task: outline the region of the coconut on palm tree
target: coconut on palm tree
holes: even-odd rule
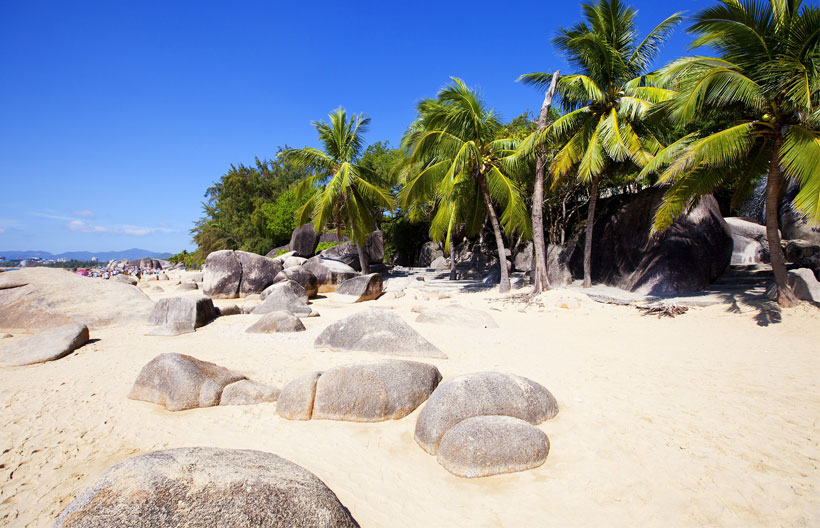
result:
[[[451,252],[451,266],[454,259],[452,252],[452,232],[457,225],[466,224],[468,233],[478,231],[488,216],[494,235],[499,256],[500,292],[511,290],[501,223],[509,234],[517,230],[527,231],[526,207],[517,185],[509,174],[518,167],[510,156],[515,152],[516,140],[496,137],[503,126],[492,111],[487,109],[483,101],[459,79],[453,77],[453,83],[441,89],[436,99],[423,100],[418,107],[419,116],[402,139],[407,155],[405,170],[406,182],[399,197],[404,203],[434,199],[438,206],[431,228],[431,234],[435,236],[445,235]],[[494,210],[497,204],[502,212],[500,219]]]
[[[310,170],[310,174],[297,185],[297,193],[302,194],[311,189],[318,189],[296,213],[296,219],[299,226],[312,220],[316,231],[321,232],[329,222],[335,223],[339,231],[343,225],[358,251],[362,275],[369,272],[369,263],[364,253],[363,245],[368,235],[375,228],[374,213],[379,207],[392,208],[393,200],[389,193],[374,183],[378,177],[372,170],[358,163],[365,145],[363,136],[370,122],[369,118],[354,114],[348,119],[345,109],[339,108],[329,114],[329,122],[312,122],[318,133],[322,149],[310,148],[288,149],[279,154]]]
[[[735,203],[749,196],[758,178],[766,177],[766,230],[779,305],[791,306],[795,299],[787,280],[787,273],[778,230],[778,207],[785,178],[796,181],[801,187],[793,206],[816,222],[820,220],[820,52],[820,8],[801,4],[801,0],[722,0],[719,4],[697,13],[690,31],[698,36],[691,46],[711,46],[720,57],[693,56],[676,60],[663,70],[662,77],[676,88],[677,96],[663,105],[671,118],[682,125],[706,118],[719,125],[712,133],[693,132],[670,145],[644,168],[644,173],[658,172],[662,183],[670,184],[663,205],[656,214],[655,229],[664,229],[699,196],[710,193],[719,186],[730,181],[736,185]]]
[[[584,287],[591,287],[591,250],[595,209],[602,177],[616,165],[630,163],[642,168],[663,146],[647,124],[646,119],[652,106],[671,97],[672,92],[658,85],[648,71],[663,42],[681,19],[679,14],[672,15],[659,24],[642,40],[637,40],[636,11],[617,0],[600,0],[595,3],[581,4],[585,20],[569,28],[560,28],[552,44],[566,56],[568,62],[578,73],[559,77],[556,90],[565,114],[545,129],[539,130],[524,141],[519,150],[520,154],[537,155],[549,141],[559,146],[549,168],[552,178],[560,179],[573,175],[590,186],[590,192],[584,254]],[[522,82],[546,89],[552,81],[553,73],[532,73],[520,76]]]

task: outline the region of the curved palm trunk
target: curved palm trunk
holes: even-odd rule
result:
[[[537,294],[550,287],[546,264],[546,246],[544,237],[543,214],[543,190],[546,167],[546,157],[543,147],[537,155],[532,211],[533,244],[534,248],[533,285],[533,293]],[[538,130],[543,130],[547,128],[549,110],[555,91],[560,71],[556,71],[554,74],[540,111],[538,122]]]
[[[456,280],[457,276],[456,265],[456,259],[455,246],[453,241],[452,234],[448,235],[449,241],[450,265],[450,273],[449,280]]]
[[[506,261],[506,254],[499,222],[493,207],[484,176],[479,174],[479,184],[486,207],[487,207],[491,225],[493,229],[499,255],[500,280],[499,287],[499,292],[503,293],[510,292],[511,286]]]
[[[357,244],[356,246],[357,248],[360,266],[361,266],[361,270],[360,274],[365,275],[369,274],[369,263],[364,250],[363,246]]]
[[[783,307],[791,307],[798,303],[788,282],[788,276],[785,264],[785,259],[780,242],[778,213],[780,197],[781,175],[779,162],[782,139],[778,136],[775,142],[767,178],[766,193],[766,227],[767,239],[769,246],[772,269],[774,273],[777,289],[777,303]]]
[[[583,288],[590,288],[592,284],[591,277],[591,260],[592,242],[596,203],[597,203],[599,187],[601,175],[596,175],[593,178],[588,207],[588,212],[585,239],[584,256],[584,275]]]

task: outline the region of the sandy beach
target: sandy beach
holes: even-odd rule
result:
[[[0,370],[0,524],[11,527],[49,527],[68,502],[110,466],[130,456],[164,448],[198,446],[253,449],[275,453],[312,471],[336,493],[362,526],[818,526],[820,514],[820,311],[808,305],[784,311],[781,322],[762,327],[753,307],[733,313],[724,305],[693,309],[675,319],[647,317],[633,307],[599,304],[578,293],[549,291],[529,304],[490,292],[452,294],[447,298],[426,300],[413,288],[402,298],[344,306],[322,297],[311,302],[320,317],[302,319],[308,331],[295,334],[254,335],[243,332],[259,315],[223,316],[192,334],[173,337],[146,336],[147,324],[92,329],[92,342],[59,361]],[[546,464],[531,471],[467,480],[451,475],[415,443],[413,433],[419,409],[403,419],[377,423],[284,420],[275,413],[275,403],[171,412],[154,404],[129,400],[127,395],[141,367],[163,351],[190,354],[277,387],[308,371],[381,359],[377,354],[332,352],[313,348],[313,340],[328,324],[371,305],[391,309],[450,357],[433,361],[446,380],[462,374],[493,370],[523,375],[546,386],[559,401],[559,416],[540,425],[552,444]],[[473,329],[417,323],[412,307],[456,303],[486,311],[499,323],[497,329]],[[555,307],[557,298],[577,296],[582,306],[571,310]],[[179,294],[165,281],[166,293],[147,293],[154,299]],[[243,303],[242,299],[216,301],[216,305]]]

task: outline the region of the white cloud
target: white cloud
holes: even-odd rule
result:
[[[65,226],[70,230],[76,232],[97,233],[122,234],[136,236],[145,236],[159,232],[168,233],[174,230],[158,227],[150,227],[127,225],[116,225],[106,226],[90,224],[82,220],[74,219],[69,222]]]
[[[94,219],[96,216],[94,212],[89,210],[76,210],[71,213],[75,216],[83,218]]]

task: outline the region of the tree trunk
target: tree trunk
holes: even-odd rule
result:
[[[361,270],[360,274],[365,275],[369,274],[369,263],[367,258],[365,254],[364,246],[356,244],[357,248]]]
[[[588,207],[588,213],[585,238],[584,257],[584,275],[583,288],[590,288],[592,284],[591,279],[591,257],[593,229],[598,192],[601,175],[596,175],[593,178]]]
[[[546,260],[546,247],[544,238],[543,213],[543,191],[546,168],[546,155],[545,148],[540,148],[537,156],[532,211],[533,247],[534,245],[535,265],[533,272],[534,284],[533,293],[537,294],[550,287],[547,273]],[[549,88],[546,93],[540,112],[538,122],[538,131],[545,130],[548,125],[548,116],[560,72],[555,71]]]
[[[499,257],[500,279],[499,288],[499,292],[504,293],[509,292],[511,288],[508,269],[507,270],[505,249],[499,222],[493,207],[485,179],[483,175],[479,175],[479,184],[485,204],[488,210],[488,214],[495,238]]]
[[[449,242],[450,264],[450,280],[456,280],[457,276],[456,267],[456,257],[455,246],[453,240],[452,233],[448,234]]]
[[[775,140],[774,147],[767,178],[766,191],[766,206],[765,210],[767,239],[769,246],[771,264],[775,278],[777,290],[776,300],[781,307],[791,307],[798,303],[792,290],[788,284],[788,276],[778,230],[779,226],[779,209],[781,178],[781,174],[779,162],[782,140],[779,135]]]

